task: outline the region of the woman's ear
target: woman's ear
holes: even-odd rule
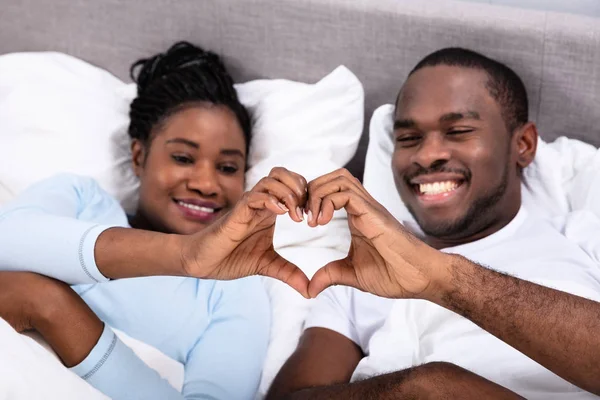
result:
[[[138,139],[132,139],[131,144],[132,164],[134,172],[138,178],[139,178],[143,170],[146,156],[146,149],[144,144]]]
[[[520,169],[523,169],[533,162],[536,153],[537,147],[538,134],[536,126],[534,122],[529,122],[516,130],[515,130],[513,139],[516,141],[517,155],[517,163]]]

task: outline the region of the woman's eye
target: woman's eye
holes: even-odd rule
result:
[[[226,174],[234,174],[240,169],[236,166],[232,165],[221,165],[219,168],[220,171]]]
[[[190,157],[182,155],[171,155],[172,159],[178,164],[186,165],[191,164],[195,161]]]

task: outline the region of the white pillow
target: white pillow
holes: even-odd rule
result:
[[[75,58],[60,53],[18,53],[0,56],[0,204],[9,200],[34,182],[60,172],[71,172],[91,176],[97,179],[101,185],[123,203],[127,210],[131,210],[133,204],[128,202],[135,190],[135,180],[131,171],[129,151],[125,138],[128,121],[128,110],[131,94],[126,85],[109,73]]]
[[[137,182],[130,165],[129,140],[127,134],[129,104],[136,94],[135,85],[124,83],[107,72],[68,55],[57,53],[19,53],[0,56],[0,205],[34,182],[57,173],[68,171],[93,177],[130,212],[134,210],[136,203]],[[254,122],[246,185],[249,189],[275,166],[285,166],[310,180],[345,165],[354,154],[363,129],[364,95],[361,83],[347,68],[340,66],[316,84],[308,84],[284,80],[259,80],[236,85],[241,100],[253,114]],[[286,216],[278,220],[274,241],[276,249],[284,256],[301,267],[310,277],[319,268],[333,259],[344,257],[348,249],[349,237],[345,213],[337,212],[333,221],[325,227],[312,228],[294,222]],[[265,278],[265,286],[270,296],[272,307],[272,334],[259,395],[264,395],[276,373],[295,347],[310,303],[278,281]]]
[[[251,82],[237,86],[241,101],[249,108],[254,118],[254,130],[249,160],[250,168],[246,175],[246,188],[251,188],[275,166],[282,166],[302,175],[309,181],[322,175],[344,166],[353,156],[363,129],[364,97],[362,86],[356,77],[345,67],[340,67],[314,85],[281,80]],[[310,277],[321,267],[332,260],[345,257],[349,246],[349,235],[345,211],[336,212],[331,223],[326,226],[311,228],[305,224],[296,223],[286,216],[278,219],[274,239],[274,246],[282,256],[295,263]],[[296,347],[310,303],[281,282],[267,278],[263,281],[271,299],[272,311],[272,332],[258,397],[263,397],[280,368]]]
[[[529,211],[545,218],[551,218],[564,215],[572,211],[581,210],[590,210],[600,217],[600,151],[592,146],[577,140],[562,137],[551,143],[547,143],[540,139],[535,160],[524,172],[524,183],[522,187],[522,202]],[[393,138],[393,120],[394,106],[389,104],[379,107],[374,113],[370,122],[370,139],[365,162],[364,185],[367,190],[399,220],[417,233],[420,229],[402,202],[396,189],[391,168],[391,159],[394,147]]]

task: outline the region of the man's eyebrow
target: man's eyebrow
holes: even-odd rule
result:
[[[453,112],[442,115],[439,119],[439,122],[455,122],[464,119],[481,120],[480,114],[475,111],[467,111],[463,112]]]
[[[398,119],[394,121],[394,130],[399,129],[404,129],[416,127],[416,124],[414,120],[410,119]]]

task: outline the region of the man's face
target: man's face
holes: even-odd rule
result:
[[[422,68],[411,75],[400,92],[395,115],[394,129],[395,147],[392,164],[396,186],[403,201],[426,235],[451,243],[478,236],[495,224],[507,223],[506,218],[510,220],[520,205],[520,181],[511,138],[502,115],[500,105],[490,95],[486,87],[488,78],[484,71],[462,67],[437,66]]]

